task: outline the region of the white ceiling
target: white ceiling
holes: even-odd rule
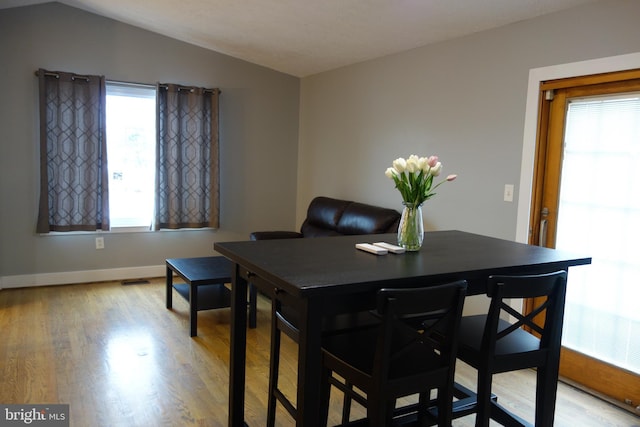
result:
[[[595,0],[133,0],[61,0],[59,2],[72,6],[292,75],[302,77],[382,56],[504,25],[591,2]],[[0,8],[42,3],[47,0],[0,0]]]

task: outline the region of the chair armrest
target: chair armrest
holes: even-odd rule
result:
[[[281,239],[298,238],[302,238],[303,236],[301,233],[292,231],[260,231],[258,232],[252,232],[250,235],[250,240],[262,240]]]

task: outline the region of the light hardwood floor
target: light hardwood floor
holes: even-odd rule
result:
[[[174,309],[165,309],[164,279],[152,279],[150,283],[124,286],[116,282],[0,290],[0,404],[69,403],[71,426],[84,427],[113,426],[226,426],[228,408],[229,326],[229,308],[200,312],[197,338],[188,337],[188,304],[174,292]],[[251,426],[265,426],[268,374],[269,332],[269,303],[261,296],[259,300],[258,329],[248,331],[246,419]],[[640,426],[640,418],[561,383],[557,402],[556,426]],[[497,376],[494,390],[503,403],[528,419],[532,419],[534,379],[532,370]],[[295,389],[296,345],[284,338],[280,386],[292,394]],[[466,385],[473,386],[473,370],[463,365],[458,367],[457,380]],[[339,396],[332,396],[331,421],[337,423],[340,411]],[[278,426],[293,426],[287,414],[278,409]],[[455,421],[455,426],[472,426],[475,419],[471,416]],[[355,415],[364,413],[354,408]]]

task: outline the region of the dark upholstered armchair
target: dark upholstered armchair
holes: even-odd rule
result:
[[[397,232],[400,217],[400,213],[392,209],[379,207],[356,202],[336,199],[321,196],[313,199],[308,207],[307,216],[302,225],[300,232],[288,231],[265,231],[253,232],[250,236],[251,240],[257,240],[291,238],[300,238],[347,235],[393,233]]]

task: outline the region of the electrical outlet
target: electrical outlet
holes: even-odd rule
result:
[[[104,238],[102,237],[96,237],[95,239],[95,243],[96,249],[104,249]]]
[[[504,201],[509,202],[513,202],[514,185],[510,184],[505,184],[504,191]]]

